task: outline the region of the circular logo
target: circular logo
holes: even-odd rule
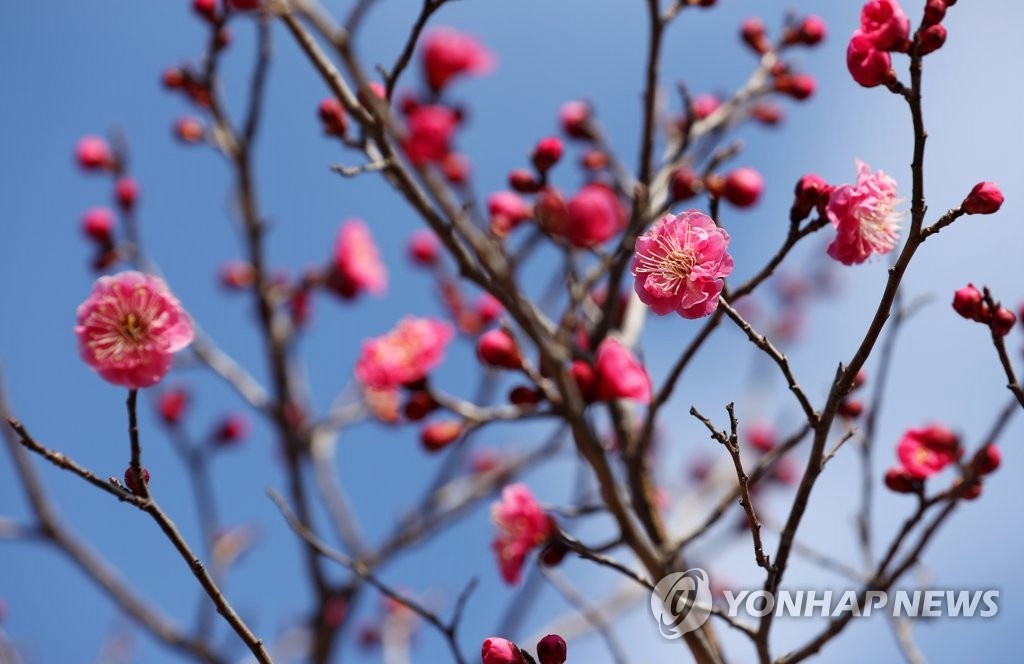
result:
[[[652,614],[659,624],[659,631],[665,639],[675,639],[695,630],[704,624],[709,617],[712,600],[708,576],[705,570],[698,568],[693,568],[684,572],[669,574],[657,583],[651,595],[650,606]]]

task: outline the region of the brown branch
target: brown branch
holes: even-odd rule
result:
[[[1017,378],[1012,363],[1006,350],[1003,336],[997,332],[995,326],[990,324],[989,326],[992,342],[995,348],[1007,379],[1007,387],[1024,409],[1024,391]],[[984,297],[990,312],[995,313],[1000,305],[993,298],[989,289],[984,287]]]
[[[729,303],[724,296],[719,299],[719,306],[725,313],[748,337],[751,342],[771,358],[778,366],[786,380],[790,390],[797,399],[808,421],[812,427],[818,423],[818,415],[808,398],[795,378],[786,356],[779,351],[766,336],[757,332]]]
[[[770,561],[764,550],[761,534],[761,524],[754,509],[749,487],[750,479],[744,470],[741,459],[737,433],[738,425],[734,410],[734,403],[729,403],[726,407],[730,421],[730,432],[719,431],[709,419],[701,414],[695,407],[691,406],[690,414],[704,424],[711,434],[712,438],[724,446],[732,459],[738,482],[740,498],[739,503],[743,508],[747,518],[748,527],[752,536],[756,563],[762,568],[769,569]]]
[[[47,494],[43,483],[32,466],[26,450],[37,452],[63,469],[81,468],[71,460],[43,448],[9,415],[2,384],[0,384],[0,412],[11,424],[11,428],[0,427],[31,510],[38,524],[33,533],[66,555],[80,570],[112,599],[128,617],[159,641],[171,648],[208,664],[225,664],[227,659],[213,651],[204,640],[190,637],[171,621],[137,595],[130,585],[125,582],[114,568],[63,524]],[[109,487],[120,500],[122,491],[101,480],[99,486],[105,490]],[[56,463],[58,456],[64,463]]]
[[[469,595],[476,586],[475,579],[460,595],[455,607],[453,618],[450,622],[443,621],[438,615],[411,598],[396,591],[378,579],[367,565],[330,548],[324,543],[296,517],[279,493],[272,489],[268,489],[267,493],[294,532],[316,550],[318,554],[336,562],[347,568],[384,595],[414,612],[434,627],[445,638],[455,660],[460,664],[467,664],[458,647],[456,636],[459,621]]]

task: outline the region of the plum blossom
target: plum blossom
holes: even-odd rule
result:
[[[603,340],[597,350],[595,364],[594,398],[599,401],[608,401],[620,398],[633,399],[645,404],[651,401],[651,380],[645,368],[619,340],[610,337]]]
[[[938,472],[958,459],[961,453],[956,435],[948,429],[939,425],[931,425],[926,427],[908,429],[897,444],[897,455],[904,470],[913,478],[924,479]]]
[[[387,286],[388,274],[369,229],[361,220],[353,219],[344,223],[338,232],[334,247],[333,264],[333,275],[336,279],[335,287],[344,297],[352,297],[364,290],[378,296],[383,294]]]
[[[461,33],[449,28],[439,28],[428,34],[423,43],[422,60],[425,77],[430,88],[436,92],[442,90],[451,79],[464,74],[487,74],[494,69],[494,56],[472,36]]]
[[[673,311],[685,318],[694,319],[708,315],[717,308],[719,295],[723,287],[723,279],[733,270],[733,259],[726,251],[730,238],[725,230],[717,227],[709,217],[695,210],[690,210],[677,215],[666,215],[636,241],[636,251],[631,268],[635,278],[635,290],[641,300],[657,315],[665,315]]]
[[[112,276],[104,276],[97,280],[90,295],[78,308],[75,332],[81,357],[108,382],[132,389],[153,386],[171,370],[173,354],[187,347],[193,341],[194,331],[192,320],[160,278],[134,271],[125,271]]]
[[[893,249],[898,239],[898,223],[903,214],[894,209],[898,203],[895,180],[880,170],[872,173],[868,165],[857,159],[858,178],[856,184],[838,186],[831,194],[826,212],[833,226],[837,231],[837,236],[827,247],[828,255],[846,265],[864,263],[872,253],[885,254]]]
[[[898,3],[893,0],[870,0],[862,8],[860,20],[860,27],[856,34],[861,34],[868,38],[875,48],[882,51],[905,51],[909,46],[910,21]]]
[[[378,390],[394,388],[421,380],[443,360],[445,348],[454,335],[454,329],[447,322],[429,318],[418,318],[409,316],[405,318],[391,331],[381,336],[365,341],[355,368],[355,375],[365,386]]]
[[[539,546],[549,539],[556,529],[553,519],[545,513],[525,484],[517,483],[506,487],[502,492],[501,500],[492,506],[492,519],[500,531],[491,545],[496,554],[503,579],[510,585],[517,583],[527,556],[531,550]]]
[[[442,105],[424,105],[413,108],[407,117],[408,133],[402,145],[410,161],[415,165],[443,162],[450,152],[450,144],[458,125],[458,115],[452,110]]]

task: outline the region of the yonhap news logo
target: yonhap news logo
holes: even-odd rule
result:
[[[722,593],[725,604],[718,609],[725,617],[755,621],[770,613],[777,617],[795,617],[836,618],[848,613],[855,617],[869,617],[877,612],[895,617],[991,618],[998,614],[1000,592],[994,589],[976,590],[957,589],[893,590],[888,592],[877,590],[780,590],[774,594],[762,590],[727,590]],[[694,568],[684,572],[674,573],[662,578],[653,589],[650,600],[651,612],[658,624],[661,635],[667,639],[676,639],[701,627],[708,619],[712,610],[712,598],[708,574],[704,569]]]
[[[651,595],[650,606],[652,614],[658,622],[661,635],[667,639],[676,639],[701,627],[709,618],[712,599],[708,574],[704,569],[694,568],[684,572],[674,573],[662,578],[654,588]]]

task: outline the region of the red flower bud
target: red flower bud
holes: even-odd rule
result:
[[[414,263],[425,266],[433,266],[439,258],[440,244],[436,235],[433,231],[427,230],[418,230],[410,238],[408,245],[408,253],[410,258]]]
[[[122,209],[129,210],[133,208],[138,198],[139,186],[135,180],[129,177],[122,177],[115,183],[115,198]]]
[[[983,322],[990,317],[987,306],[984,303],[982,293],[970,283],[966,286],[956,291],[955,291],[952,305],[954,310],[963,317],[972,320]]]
[[[508,179],[509,185],[513,190],[519,193],[535,193],[540,189],[541,185],[534,175],[529,170],[523,169],[516,169],[509,173]]]
[[[135,473],[130,465],[124,472],[124,481],[125,485],[132,494],[139,495],[141,492],[141,487],[137,483]],[[150,479],[150,472],[144,467],[140,467],[139,471],[144,485],[148,486]]]
[[[177,388],[167,390],[161,393],[158,399],[157,405],[157,409],[161,419],[166,425],[171,426],[177,425],[180,421],[188,404],[188,393],[183,389]]]
[[[242,414],[235,413],[225,416],[215,428],[212,437],[214,443],[220,445],[227,445],[239,442],[243,439],[248,436],[250,428],[249,420]]]
[[[538,142],[531,156],[532,163],[539,172],[544,173],[559,161],[562,156],[564,149],[562,141],[556,137],[547,137]]]
[[[174,127],[174,132],[177,138],[185,143],[193,144],[202,140],[204,135],[204,127],[200,120],[193,117],[184,117],[177,120]]]
[[[483,293],[477,300],[475,304],[475,312],[483,324],[489,324],[497,320],[504,311],[504,308],[498,299],[489,293]]]
[[[462,432],[463,426],[461,422],[454,420],[445,420],[428,423],[421,431],[421,442],[425,450],[429,452],[436,452],[441,450],[450,444],[458,438]]]
[[[168,89],[175,89],[183,87],[185,85],[187,80],[185,74],[180,68],[174,67],[170,67],[163,72],[161,79],[163,86]]]
[[[923,21],[923,26],[929,26],[940,23],[944,18],[947,8],[947,4],[946,0],[927,0],[925,7]]]
[[[235,9],[241,11],[245,11],[257,9],[261,5],[261,0],[228,0],[229,4]]]
[[[810,97],[815,90],[816,85],[813,77],[805,74],[801,74],[791,75],[788,74],[775,77],[774,82],[775,90],[781,94],[785,94],[796,100],[804,100]]]
[[[78,141],[75,150],[75,157],[80,167],[86,170],[110,169],[114,162],[113,155],[107,143],[104,139],[94,136],[85,136]]]
[[[761,102],[754,105],[750,110],[751,116],[757,121],[768,126],[774,126],[782,122],[784,117],[782,109],[775,104],[768,102]]]
[[[859,417],[863,413],[864,407],[863,403],[860,400],[847,398],[843,400],[840,404],[837,411],[839,415],[845,418],[852,419]]]
[[[485,333],[479,338],[476,349],[478,357],[483,364],[491,367],[509,369],[519,369],[522,365],[522,359],[516,342],[508,332],[502,329],[494,329]]]
[[[87,210],[84,214],[81,220],[81,224],[82,232],[89,238],[104,246],[112,246],[112,234],[115,221],[114,213],[105,207],[94,207]]]
[[[991,214],[997,212],[1000,208],[1004,201],[1003,195],[995,183],[989,182],[981,182],[976,185],[964,200],[961,206],[965,214]]]
[[[943,46],[947,37],[947,30],[942,24],[934,24],[920,30],[918,34],[920,42],[920,51],[921,55],[927,55],[937,50]]]
[[[885,475],[884,482],[887,488],[896,493],[913,493],[919,490],[920,485],[920,481],[900,466],[889,469]]]
[[[565,640],[560,636],[555,634],[551,634],[546,636],[537,643],[537,653],[539,664],[565,664],[567,655],[567,648]]]
[[[734,205],[742,208],[749,207],[755,204],[759,198],[764,187],[763,177],[756,170],[749,168],[737,168],[726,175],[724,190],[722,194],[724,198]]]
[[[798,221],[807,217],[811,210],[817,207],[819,214],[823,214],[823,209],[827,204],[829,198],[834,188],[822,178],[814,174],[806,174],[798,182],[795,189],[795,199],[790,213],[792,218]]]
[[[1014,313],[1005,307],[1000,306],[996,310],[992,317],[991,326],[994,331],[1000,336],[1006,336],[1013,327],[1016,322],[1016,317]]]
[[[517,386],[511,390],[508,396],[509,402],[515,405],[524,406],[535,405],[544,399],[543,394],[537,389],[526,386]]]
[[[525,664],[526,661],[522,653],[514,643],[506,639],[496,637],[492,637],[484,640],[481,650],[482,664]]]
[[[871,39],[865,35],[858,32],[852,37],[847,50],[847,63],[848,69],[855,81],[863,87],[875,87],[886,83],[893,78],[891,58],[888,52],[876,48]]]
[[[823,41],[826,35],[826,27],[824,21],[819,17],[811,15],[804,18],[797,28],[793,37],[794,43],[798,43],[809,46],[813,46],[818,44]]]
[[[597,149],[593,149],[585,152],[581,157],[580,161],[582,168],[591,171],[598,171],[606,168],[609,164],[609,159],[606,153]]]
[[[439,405],[428,392],[422,390],[418,390],[410,394],[406,402],[403,407],[403,413],[406,419],[410,421],[420,421],[428,414],[437,408]]]
[[[318,107],[318,115],[322,124],[324,132],[331,135],[344,136],[347,129],[347,119],[343,105],[335,97],[329,97],[322,100]]]
[[[211,21],[216,19],[217,0],[193,0],[192,7],[195,12],[204,19]]]
[[[766,35],[764,23],[758,18],[752,17],[744,20],[741,24],[740,31],[741,39],[755,52],[762,55],[771,49],[771,45]]]
[[[563,105],[559,112],[560,123],[563,130],[569,137],[585,140],[589,140],[595,138],[590,124],[591,118],[591,109],[587,103],[579,101],[572,101]]]
[[[695,173],[690,169],[686,167],[681,167],[673,173],[670,187],[672,200],[677,202],[691,199],[696,195],[700,186],[699,179]]]
[[[984,475],[989,474],[996,470],[1001,464],[1001,454],[998,448],[992,444],[987,444],[976,453],[972,461],[972,465],[975,472],[979,475]]]

